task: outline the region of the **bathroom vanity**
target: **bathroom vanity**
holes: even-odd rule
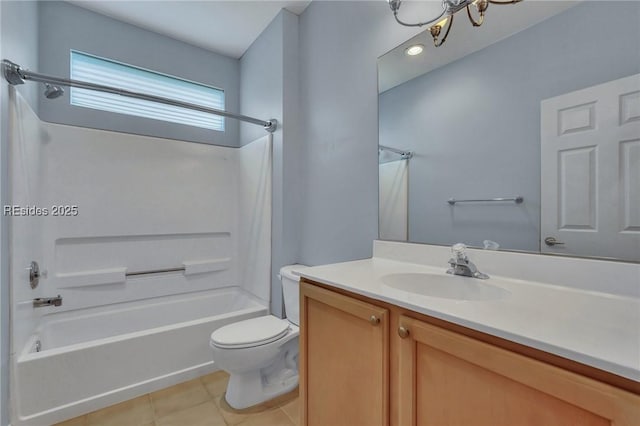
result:
[[[373,259],[310,268],[302,273],[301,285],[300,386],[303,425],[570,425],[640,425],[640,300],[635,293],[639,265],[607,262],[598,265],[600,270],[617,266],[622,269],[615,277],[633,285],[614,294],[597,292],[594,288],[566,287],[545,283],[544,276],[563,276],[562,263],[575,270],[577,262],[589,269],[595,261],[567,259],[511,253],[470,253],[492,278],[485,280],[447,276],[445,267],[435,268],[428,263],[448,251],[443,247],[375,242]],[[493,273],[504,260],[512,267],[502,266],[507,276],[517,276],[518,262],[533,263],[531,282]],[[447,293],[438,288],[439,280],[456,289],[468,282],[468,288]]]

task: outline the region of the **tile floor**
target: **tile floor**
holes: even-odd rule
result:
[[[228,374],[222,371],[214,373],[155,392],[60,423],[56,426],[233,426],[297,426],[299,422],[299,411],[297,391],[288,394],[260,406],[241,413],[230,408],[222,398],[228,381]]]

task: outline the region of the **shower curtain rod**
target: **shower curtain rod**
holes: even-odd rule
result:
[[[10,84],[15,85],[24,84],[25,81],[32,81],[62,86],[74,87],[104,92],[144,100],[176,106],[230,118],[262,126],[267,132],[272,133],[277,129],[277,119],[271,119],[266,121],[243,115],[189,103],[152,95],[145,94],[109,86],[102,85],[76,80],[60,78],[30,71],[22,68],[17,64],[3,58],[2,63],[2,72],[4,77]]]
[[[380,145],[379,146],[379,150],[389,151],[402,156],[404,160],[405,159],[409,159],[412,158],[413,154],[414,153],[410,151],[406,151],[386,146]]]

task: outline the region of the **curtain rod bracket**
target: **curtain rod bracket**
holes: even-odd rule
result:
[[[264,128],[267,132],[272,133],[274,133],[277,128],[278,122],[276,119],[270,119],[265,123]]]
[[[3,58],[1,68],[2,66],[2,73],[4,77],[10,84],[15,85],[24,84],[23,74],[21,73],[21,69],[19,65]]]

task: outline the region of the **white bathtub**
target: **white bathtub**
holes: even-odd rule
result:
[[[223,289],[107,306],[99,308],[58,313],[44,316],[39,327],[15,362],[13,382],[15,408],[13,425],[49,425],[208,373],[215,370],[209,347],[209,337],[212,331],[228,323],[267,314],[268,309],[239,288]]]

